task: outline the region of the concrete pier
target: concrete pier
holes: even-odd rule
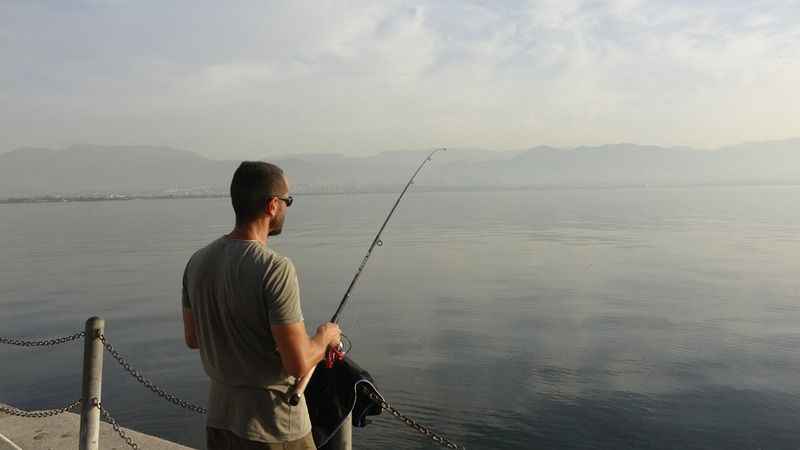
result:
[[[77,414],[69,413],[47,418],[24,418],[0,413],[0,450],[73,450],[77,448],[80,428],[80,418]],[[130,436],[140,449],[157,450],[190,450],[190,448],[152,436],[123,428],[124,432]],[[126,450],[130,448],[126,444],[114,430],[110,424],[101,421],[99,442],[101,449],[109,449]],[[203,434],[205,430],[197,430]]]

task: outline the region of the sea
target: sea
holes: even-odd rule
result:
[[[341,326],[353,345],[348,355],[372,375],[385,398],[401,412],[470,449],[798,449],[800,443],[800,186],[730,186],[545,189],[408,193],[383,234],[383,245],[375,249],[342,317]],[[0,204],[0,336],[29,338],[65,336],[81,330],[90,315],[105,318],[108,341],[151,381],[182,398],[205,406],[208,382],[197,353],[184,346],[179,299],[184,265],[195,250],[232,230],[233,214],[228,198]],[[331,316],[397,194],[345,194],[339,195],[298,195],[288,213],[283,234],[270,238],[269,245],[292,259],[298,269],[303,309],[309,333]],[[55,408],[81,397],[81,341],[50,348],[29,349],[0,345],[0,401],[27,409]],[[105,407],[124,426],[197,448],[204,448],[204,417],[166,402],[131,377],[106,352],[102,395]],[[386,413],[354,431],[354,449],[434,449],[436,443]],[[123,448],[122,441],[102,445]]]

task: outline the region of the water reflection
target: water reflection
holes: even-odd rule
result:
[[[800,405],[800,358],[794,351],[800,343],[800,212],[796,209],[800,189],[776,188],[780,195],[766,195],[763,188],[412,193],[401,206],[362,279],[343,318],[343,327],[354,343],[352,357],[371,371],[386,395],[399,408],[473,448],[796,448],[800,443],[793,428]],[[196,354],[183,348],[177,297],[183,264],[196,248],[228,231],[231,207],[225,199],[50,205],[0,205],[0,318],[4,335],[32,336],[71,334],[91,314],[106,317],[113,342],[149,377],[195,403],[205,403],[207,383]],[[394,195],[304,196],[287,219],[286,233],[271,244],[293,259],[299,270],[305,315],[310,327],[330,316],[391,202]],[[3,360],[0,399],[21,407],[48,407],[79,395],[80,345],[38,353],[0,347]],[[107,359],[104,399],[123,424],[197,447],[203,446],[203,418],[175,408],[144,389]],[[356,448],[434,448],[431,444],[387,416],[356,432]]]

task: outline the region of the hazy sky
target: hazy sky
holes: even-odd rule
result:
[[[799,1],[670,0],[660,1],[397,1],[333,2],[311,1],[268,2],[0,0],[0,152],[28,145],[59,147],[75,143],[168,145],[193,150],[217,159],[299,152],[374,153],[387,150],[441,146],[509,149],[544,144],[563,146],[622,142],[709,147],[730,143],[800,136],[800,7]]]

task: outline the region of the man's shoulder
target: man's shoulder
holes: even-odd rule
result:
[[[218,249],[224,237],[222,237],[215,240],[196,250],[190,257],[187,263],[187,266],[191,265],[195,261],[199,261],[205,259],[208,254],[215,251],[215,249]]]
[[[259,246],[260,255],[264,264],[276,271],[290,271],[294,272],[294,265],[290,258],[267,246]]]
[[[290,258],[283,255],[274,249],[257,241],[250,241],[226,242],[223,240],[222,245],[229,244],[237,246],[237,250],[247,255],[247,259],[258,268],[263,269],[266,273],[273,272],[280,272],[289,271],[294,272],[294,266]]]
[[[292,260],[271,248],[256,241],[241,241],[226,239],[224,236],[215,240],[194,252],[187,263],[187,267],[210,264],[225,264],[233,259],[242,262],[243,257],[248,266],[256,270],[266,273],[274,272],[281,273],[287,272],[294,273],[295,269]]]

